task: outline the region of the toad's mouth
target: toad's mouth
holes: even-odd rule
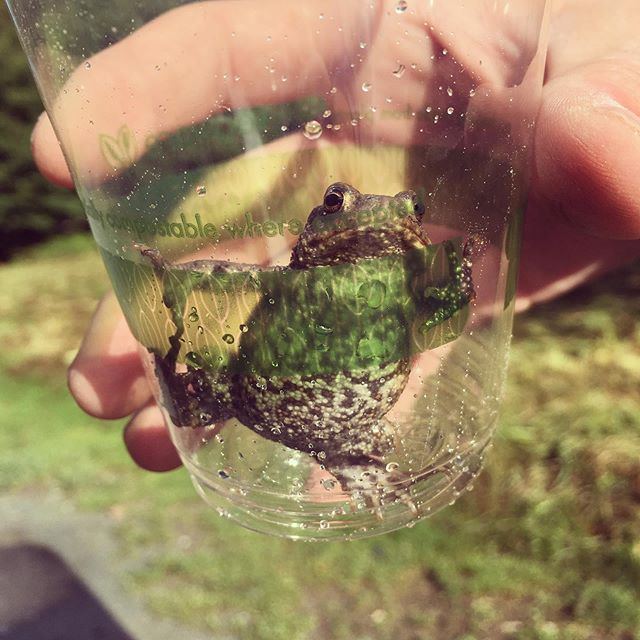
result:
[[[379,227],[373,226],[362,228],[350,228],[327,234],[322,234],[309,243],[310,248],[325,256],[342,254],[349,255],[357,254],[363,257],[379,257],[393,253],[400,253],[427,246],[430,242],[424,230],[420,226],[398,224],[392,228],[385,228],[383,232]]]

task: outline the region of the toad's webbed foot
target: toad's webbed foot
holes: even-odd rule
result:
[[[207,374],[205,370],[196,368],[189,368],[183,372],[176,371],[173,362],[168,363],[166,359],[154,354],[157,379],[163,390],[163,394],[170,417],[175,426],[196,428],[206,426],[229,419],[235,415],[230,390],[231,386],[227,375],[219,374],[214,377]]]
[[[412,497],[410,490],[415,481],[412,475],[398,470],[396,465],[372,460],[369,464],[345,465],[338,469],[330,469],[332,473],[340,483],[344,491],[352,496],[352,506],[353,510],[370,509],[378,518],[382,519],[383,506],[395,502],[401,502],[407,505],[414,514],[418,514],[418,509]]]
[[[461,257],[457,252],[452,242],[445,242],[444,245],[449,264],[450,280],[444,286],[435,286],[427,288],[424,293],[427,305],[431,308],[431,315],[423,324],[424,330],[428,330],[446,321],[472,301],[475,297],[475,293],[472,276],[472,264],[471,259],[476,243],[475,238],[471,238],[464,243]]]

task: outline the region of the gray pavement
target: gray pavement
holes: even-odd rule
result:
[[[122,560],[118,557],[113,537],[113,524],[105,516],[78,512],[59,495],[51,493],[45,496],[11,496],[0,499],[0,640],[204,640],[209,637],[153,616],[124,588],[122,582],[127,570]]]

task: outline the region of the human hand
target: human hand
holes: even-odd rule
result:
[[[634,41],[640,10],[632,0],[621,0],[613,7],[604,7],[595,0],[566,0],[556,6],[543,102],[535,144],[536,172],[526,224],[518,299],[519,309],[557,295],[599,272],[612,268],[640,254],[640,196],[635,188],[635,169],[639,161],[640,101],[637,97],[640,80],[640,52],[623,46]],[[107,419],[135,413],[124,436],[133,458],[145,468],[166,469],[180,463],[167,438],[158,408],[153,404],[137,354],[137,348],[112,299],[102,303],[70,373],[70,388],[81,406],[88,412]],[[133,113],[136,95],[165,95],[167,83],[184,86],[183,68],[193,68],[212,78],[216,69],[206,67],[207,53],[187,46],[177,55],[192,56],[161,76],[162,82],[150,82],[144,62],[156,64],[157,43],[172,41],[163,30],[176,30],[176,19],[194,20],[186,11],[203,11],[195,23],[205,23],[207,7],[220,12],[223,2],[188,5],[146,31],[144,42],[133,37],[109,49],[111,58],[93,64],[122,64],[122,55],[141,60],[141,78],[131,80],[130,104],[123,107]],[[202,84],[195,82],[187,86],[194,90],[174,91],[177,98],[172,108],[150,121],[145,113],[133,127],[141,131],[168,132],[184,124],[183,118],[204,118],[211,114],[211,96],[195,91]],[[71,180],[47,119],[40,120],[34,135],[34,154],[43,173],[58,183],[69,184]],[[290,37],[293,49],[277,63],[304,60],[313,49],[309,44],[304,9],[293,9],[285,2],[283,11],[303,11],[291,17],[301,38]],[[270,18],[274,5],[269,5],[266,14],[254,24],[237,25],[238,56],[249,50],[246,42],[265,43],[255,34],[273,30]],[[289,81],[273,100],[290,100],[309,88]],[[381,48],[395,35],[383,32],[394,27],[381,22],[371,41]],[[98,156],[85,158],[81,164],[98,174],[109,170]],[[263,69],[251,67],[251,60],[262,60],[261,56],[251,55],[239,60],[237,66],[258,77]],[[419,81],[434,81],[427,69],[415,78],[415,100],[423,99]],[[325,82],[321,63],[304,77],[310,82]],[[343,52],[344,42],[322,38],[322,46]],[[212,32],[221,23],[225,34],[231,31],[229,24],[210,14]],[[410,133],[396,127],[387,134],[397,142]],[[264,103],[265,94],[245,95],[248,104]],[[291,22],[280,12],[279,27],[290,31]],[[345,31],[350,32],[348,9],[344,9]],[[128,46],[139,46],[140,56],[132,55]],[[360,91],[358,84],[365,75],[349,90]],[[383,58],[372,56],[371,65]]]

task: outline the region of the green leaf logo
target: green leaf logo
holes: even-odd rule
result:
[[[136,146],[133,134],[127,125],[123,125],[119,130],[115,137],[103,133],[99,137],[100,150],[106,162],[114,169],[119,169],[124,168],[132,164],[136,157]]]

